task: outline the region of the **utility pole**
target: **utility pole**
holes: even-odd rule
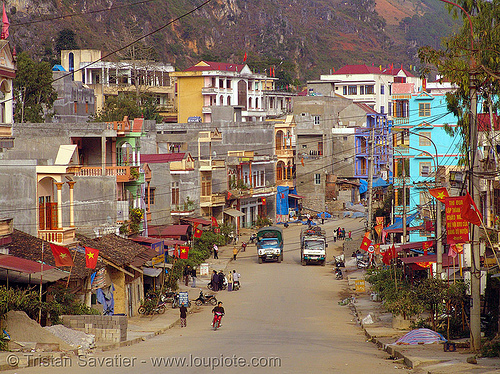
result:
[[[370,135],[368,144],[369,144],[368,172],[368,184],[367,189],[368,197],[367,202],[368,206],[368,210],[367,229],[371,234],[372,226],[372,204],[373,174],[374,164],[373,160],[374,156],[373,157],[374,149],[374,125],[373,123],[370,131]]]
[[[406,243],[407,233],[406,212],[406,174],[405,165],[406,163],[404,157],[402,157],[402,162],[403,182],[403,200],[402,205],[403,209],[402,218],[402,227],[403,231],[402,238],[402,243],[404,244]]]

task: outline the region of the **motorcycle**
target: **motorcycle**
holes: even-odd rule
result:
[[[155,306],[151,308],[151,307],[146,304],[148,303],[143,303],[138,309],[138,313],[141,314],[164,314],[166,310],[167,305],[167,301],[159,301],[159,303]]]
[[[243,242],[241,247],[243,252],[245,252],[247,244],[246,242]]]
[[[214,306],[217,305],[217,300],[215,296],[216,295],[207,294],[203,294],[203,292],[204,291],[200,290],[200,293],[197,299],[195,300],[195,304],[198,306],[200,306],[204,304],[210,304]]]
[[[219,280],[221,276],[223,279],[222,286],[220,282],[219,283],[219,291],[222,290],[226,290],[227,288],[227,279],[223,272],[221,270],[218,274],[219,276]],[[212,282],[209,282],[207,285],[207,287],[209,290],[213,290]]]
[[[340,267],[345,267],[345,258],[343,254],[339,256],[336,256],[335,259],[335,265],[337,268]]]
[[[253,244],[257,238],[257,236],[254,232],[250,237],[250,243],[251,243]]]
[[[341,267],[336,267],[335,271],[336,279],[339,280],[343,279],[343,273],[341,269],[339,268]]]
[[[172,309],[174,309],[180,306],[179,301],[179,293],[176,293],[173,299],[172,304]],[[188,304],[187,307],[191,307],[191,302],[192,301],[188,300]]]
[[[213,324],[212,322],[213,329],[214,331],[218,329],[220,326],[221,321],[223,314],[224,313],[216,312],[214,314]]]

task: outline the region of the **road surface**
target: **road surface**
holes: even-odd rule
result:
[[[217,331],[211,331],[211,306],[203,306],[199,311],[188,315],[187,328],[175,327],[164,334],[138,344],[81,358],[71,357],[67,360],[49,363],[46,368],[40,366],[19,370],[24,373],[62,373],[66,371],[88,373],[206,373],[210,372],[237,373],[402,373],[409,372],[387,358],[387,354],[379,350],[372,344],[367,342],[361,328],[357,326],[348,307],[337,305],[346,286],[346,281],[336,281],[331,266],[300,266],[299,238],[300,228],[297,224],[285,229],[285,249],[283,262],[258,264],[255,245],[248,245],[246,252],[241,252],[236,261],[229,264],[228,270],[236,269],[242,276],[242,288],[236,292],[219,291],[217,298],[223,301],[226,312],[221,329]],[[340,253],[338,244],[333,246],[332,229],[342,225],[347,230],[361,229],[363,224],[360,220],[347,219],[339,221],[330,221],[325,224],[330,244],[328,260]]]

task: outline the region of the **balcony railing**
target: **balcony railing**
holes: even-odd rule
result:
[[[393,121],[394,125],[407,124],[409,124],[409,117],[393,117]]]
[[[223,194],[213,194],[209,196],[200,196],[200,206],[203,207],[217,206],[221,206],[225,204],[225,195]]]
[[[194,163],[195,162],[184,159],[185,160],[170,162],[170,171],[185,171],[194,170]]]
[[[132,178],[130,171],[131,168],[136,168],[138,167],[124,166],[113,166],[109,167],[106,167],[104,176],[115,176],[118,182],[129,182],[137,179]],[[81,167],[79,171],[74,176],[87,177],[99,177],[103,176],[102,167]]]
[[[293,157],[293,154],[294,150],[292,149],[277,149],[275,150],[276,156],[281,157]]]
[[[61,228],[63,229],[49,230],[38,230],[38,238],[50,242],[63,245],[67,245],[75,242],[75,238],[76,230],[75,228]]]
[[[199,160],[200,170],[206,170],[204,171],[211,170],[214,168],[225,168],[225,161],[223,160]]]

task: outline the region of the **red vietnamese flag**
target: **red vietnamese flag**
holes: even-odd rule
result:
[[[244,63],[247,59],[247,53],[246,51],[244,55],[243,61]]]
[[[374,246],[374,250],[375,254],[379,255],[381,254],[380,249],[380,244],[375,244]]]
[[[432,247],[433,245],[433,241],[425,241],[424,243],[423,241],[422,248],[423,246],[424,255],[427,255],[428,253],[428,249]]]
[[[372,242],[369,238],[365,236],[362,241],[360,248],[361,249],[365,251],[368,251],[368,247],[370,246]]]
[[[444,187],[439,188],[429,189],[429,193],[438,200],[443,203],[445,203],[445,198],[449,197],[449,195],[447,189]]]
[[[74,263],[68,248],[60,246],[50,243],[50,245],[55,261],[55,265],[58,266],[74,266]]]
[[[217,221],[215,217],[211,217],[212,225],[213,227],[217,227],[219,226]]]
[[[97,262],[99,253],[98,249],[91,248],[89,247],[85,247],[85,253],[86,267],[91,269],[95,269]]]
[[[385,253],[383,255],[383,263],[387,265],[390,265],[391,260],[397,257],[395,246],[393,245],[391,248],[387,249]]]
[[[5,9],[5,3],[3,3],[3,7],[2,24],[2,28],[1,32],[0,39],[6,39],[9,35],[9,27],[10,23],[7,16]]]
[[[180,246],[180,254],[179,258],[182,259],[187,259],[190,247],[188,246]]]
[[[198,228],[199,223],[196,223],[194,226],[194,232],[193,236],[196,238],[200,238],[202,234],[202,230]]]
[[[461,215],[463,219],[477,226],[481,226],[482,216],[477,207],[474,201],[468,192],[465,197],[464,203],[461,209]]]

